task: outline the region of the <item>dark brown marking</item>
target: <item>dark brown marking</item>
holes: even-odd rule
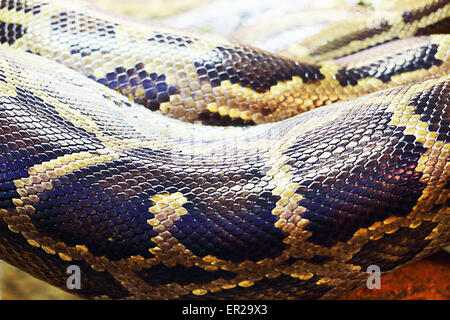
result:
[[[373,265],[379,266],[382,272],[390,270],[397,266],[405,263],[414,258],[417,254],[421,252],[430,241],[425,239],[431,232],[438,223],[425,221],[418,227],[414,229],[407,227],[403,227],[391,234],[385,234],[380,240],[371,240],[363,246],[361,250],[352,257],[348,262],[360,266],[365,270],[368,266]]]
[[[384,82],[389,82],[394,75],[421,69],[427,70],[433,66],[440,66],[444,61],[435,58],[438,48],[437,44],[429,44],[424,46],[406,50],[406,51],[389,56],[371,64],[352,69],[342,68],[338,71],[335,77],[339,82],[343,86],[351,85],[355,87],[360,79],[369,78],[373,77]]]
[[[446,34],[450,33],[450,18],[446,18],[442,20],[435,23],[422,28],[420,28],[416,31],[415,35],[418,36],[422,35],[439,34]]]
[[[402,16],[405,23],[410,23],[417,20],[421,20],[423,17],[427,16],[445,6],[450,2],[447,0],[442,0],[434,3],[428,6],[426,6],[416,10],[404,12]]]
[[[311,51],[311,55],[319,55],[335,50],[344,46],[348,44],[352,41],[358,40],[360,41],[369,38],[387,31],[392,27],[387,21],[382,21],[378,26],[352,32],[348,33],[341,37],[335,38],[334,40],[330,41],[323,45],[318,47]]]
[[[12,10],[19,11],[23,10],[26,14],[27,13],[31,11],[33,15],[39,14],[42,6],[47,4],[48,3],[44,3],[35,5],[28,5],[26,1],[14,0],[2,0],[0,3],[0,9],[4,9],[5,8],[8,10]]]
[[[388,125],[392,117],[392,113],[383,111],[386,106],[380,105],[374,106],[365,104],[358,106],[357,110],[307,133],[285,153],[291,159],[286,164],[291,166],[293,175],[292,181],[300,186],[295,192],[304,196],[298,204],[306,209],[302,217],[310,221],[306,229],[312,233],[308,241],[330,248],[339,241],[344,242],[350,239],[359,228],[369,226],[390,216],[407,216],[416,203],[426,185],[420,181],[422,174],[415,171],[419,159],[426,150],[414,136],[402,133],[405,128]],[[322,161],[312,164],[307,161],[312,157],[319,157],[325,151],[332,152],[338,147],[342,147],[341,151]],[[373,129],[383,133],[377,137],[373,136]],[[324,175],[318,172],[324,168],[330,168]],[[377,150],[377,145],[384,145],[384,150]],[[315,173],[313,177],[304,178],[310,173]],[[320,146],[329,146],[319,152]],[[370,154],[364,154],[364,150],[371,150]],[[351,154],[354,160],[347,162]],[[367,137],[366,142],[361,138]]]
[[[149,73],[145,69],[145,63],[137,63],[132,67],[126,68],[122,66],[118,66],[114,69],[107,72],[103,78],[96,78],[92,75],[89,75],[88,77],[104,85],[121,93],[125,96],[132,95],[135,102],[144,106],[153,111],[159,110],[161,103],[170,101],[170,96],[179,93],[179,88],[175,85],[170,85],[166,83],[166,78],[165,74],[158,74],[154,72]]]
[[[440,84],[435,86],[431,89],[424,90],[424,92],[412,96],[409,105],[410,106],[414,107],[413,114],[417,114],[421,115],[420,121],[427,123],[429,131],[438,133],[436,140],[445,142],[446,143],[450,142],[450,108],[448,108],[449,102],[449,91],[448,84],[443,82]]]
[[[20,24],[10,23],[0,22],[0,43],[5,44],[3,43],[8,43],[9,45],[13,44],[16,40],[22,38],[25,34],[27,29]]]
[[[9,230],[5,224],[0,220],[0,258],[10,264],[30,274],[35,277],[73,294],[76,294],[87,298],[91,298],[106,294],[111,298],[125,298],[131,294],[106,271],[99,272],[94,270],[85,261],[77,260],[68,262],[60,259],[58,255],[47,254],[44,250],[30,245],[24,237],[19,233],[14,233]],[[66,281],[68,277],[67,268],[70,265],[76,265],[80,267],[81,273],[81,290],[71,290],[67,289]]]
[[[237,276],[235,273],[222,270],[214,271],[207,271],[201,268],[195,266],[191,267],[177,266],[171,267],[167,267],[161,264],[150,268],[139,271],[137,275],[143,279],[148,284],[152,286],[158,286],[173,283],[177,283],[180,285],[187,285],[193,283],[201,284],[202,283],[207,283],[220,278],[225,279],[231,279]]]
[[[199,119],[202,123],[203,124],[207,125],[228,126],[237,126],[254,125],[255,123],[251,120],[246,120],[246,121],[240,118],[232,118],[228,115],[224,116],[222,116],[218,113],[214,113],[207,110],[203,110],[199,112]]]
[[[152,42],[162,44],[164,44],[168,46],[172,46],[174,45],[180,47],[186,47],[197,41],[198,41],[198,39],[194,37],[190,36],[176,36],[166,33],[162,32],[158,32],[158,34],[157,34],[147,40],[152,43]]]
[[[304,83],[313,83],[321,80],[325,77],[320,71],[320,66],[302,63],[269,54],[263,51],[249,47],[241,46],[243,47],[234,46],[232,47],[218,47],[213,50],[205,57],[194,62],[200,82],[208,82],[214,87],[220,86],[221,82],[228,80],[232,83],[236,83],[260,93],[267,92],[273,86],[280,82],[291,80],[295,76],[301,77]]]

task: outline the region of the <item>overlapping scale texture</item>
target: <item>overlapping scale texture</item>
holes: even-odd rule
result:
[[[408,0],[400,2],[386,2],[377,10],[331,24],[318,33],[308,37],[300,43],[292,44],[283,54],[300,58],[305,57],[313,61],[321,61],[341,57],[397,39],[403,39],[421,35],[440,34],[449,34],[449,9],[450,5],[447,0]]]
[[[219,129],[183,123],[151,113],[145,107],[127,102],[112,91],[55,64],[55,75],[46,75],[30,55],[3,48],[0,97],[2,141],[0,164],[1,176],[0,185],[2,224],[11,234],[2,234],[6,242],[39,257],[39,263],[49,262],[56,257],[66,262],[82,261],[91,266],[89,278],[109,282],[102,292],[90,287],[80,294],[116,297],[155,298],[198,297],[309,298],[332,297],[356,287],[363,281],[366,251],[380,250],[381,243],[400,241],[389,253],[403,263],[439,247],[448,240],[448,219],[445,213],[448,149],[448,78],[443,78],[378,93],[343,104],[320,109],[280,123],[261,127]],[[17,253],[6,246],[0,248],[2,258],[33,273],[33,263],[17,259]],[[59,269],[52,275],[33,274],[59,285]],[[421,248],[406,250],[402,244],[407,237]],[[384,267],[391,268],[397,264],[388,263],[373,253]],[[184,277],[181,273],[191,271],[193,277]]]
[[[80,4],[73,7],[67,2],[2,1],[0,19],[10,14],[4,43],[50,57],[88,75],[102,85],[55,62],[5,46],[0,47],[0,258],[62,288],[65,284],[64,266],[79,263],[88,282],[78,294],[88,297],[175,299],[180,298],[335,298],[366,282],[365,266],[373,260],[386,271],[439,249],[449,242],[450,228],[448,212],[448,121],[449,117],[448,36],[424,37],[385,45],[393,51],[368,60],[375,49],[318,65],[297,62],[211,36],[187,35],[122,20]],[[171,119],[153,111],[169,114],[182,120],[221,124],[251,124],[280,120],[309,109],[388,86],[392,82],[406,85],[315,110],[277,123],[258,126],[226,128],[203,126]],[[411,79],[436,77],[445,76],[411,84]]]
[[[67,1],[29,1],[4,2],[0,17],[4,22],[1,42],[9,44],[15,48],[32,52],[60,62],[113,89],[151,110],[188,122],[194,122],[212,125],[249,125],[279,121],[309,110],[341,100],[345,100],[392,86],[442,75],[441,71],[448,70],[447,54],[448,38],[424,38],[420,43],[404,48],[401,41],[394,46],[398,54],[389,54],[392,46],[381,49],[386,53],[376,61],[367,58],[365,63],[354,68],[339,61],[331,61],[314,64],[293,60],[211,35],[188,33],[129,20],[105,13],[77,0],[75,5]],[[412,27],[396,29],[392,23],[380,18],[370,18],[368,22],[347,37],[347,42],[360,44],[358,51],[376,44],[361,42],[363,38],[372,39],[382,38],[384,42],[407,37]],[[424,28],[446,19],[448,13],[441,2],[429,0],[438,4],[431,15],[413,15],[419,24]],[[338,50],[344,45],[336,36],[336,44],[325,44],[325,52],[334,52],[330,46]],[[348,55],[354,51],[350,51],[337,56]]]

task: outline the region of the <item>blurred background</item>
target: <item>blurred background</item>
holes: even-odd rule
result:
[[[181,0],[89,0],[92,4],[111,11],[138,19],[175,27],[207,32],[225,36],[272,51],[282,51],[287,49],[290,45],[318,32],[329,23],[376,10],[386,10],[400,2],[411,2],[416,0],[366,0],[362,1],[348,0]],[[383,277],[381,283],[382,290],[369,290],[365,288],[351,294],[343,299],[450,299],[450,254],[442,251],[426,259],[410,264]],[[77,299],[75,296],[46,284],[9,265],[0,261],[0,299]]]

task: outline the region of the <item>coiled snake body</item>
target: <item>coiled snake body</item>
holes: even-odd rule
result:
[[[370,16],[360,29],[316,47],[309,45],[310,53],[329,60],[313,63],[303,63],[210,35],[186,33],[135,22],[100,11],[82,2],[9,0],[0,4],[0,116],[0,258],[58,287],[66,288],[67,266],[76,264],[81,268],[82,288],[75,293],[88,298],[141,298],[157,299],[192,298],[313,299],[338,297],[366,283],[368,266],[377,265],[385,272],[434,252],[450,242],[449,197],[449,35],[427,35],[448,32],[449,1],[419,1],[414,5],[379,18]]]

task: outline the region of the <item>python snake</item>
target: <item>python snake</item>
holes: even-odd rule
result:
[[[450,71],[449,0],[423,0],[382,15],[369,16],[350,29],[337,28],[331,39],[304,43],[311,62],[301,62],[211,35],[174,30],[109,14],[81,1],[53,1],[2,0],[0,4],[0,150],[0,258],[49,283],[66,290],[67,267],[74,264],[81,268],[82,290],[70,291],[86,298],[139,299],[328,299],[342,296],[366,283],[368,265],[378,265],[384,273],[439,250],[450,243],[449,192],[449,111]]]

